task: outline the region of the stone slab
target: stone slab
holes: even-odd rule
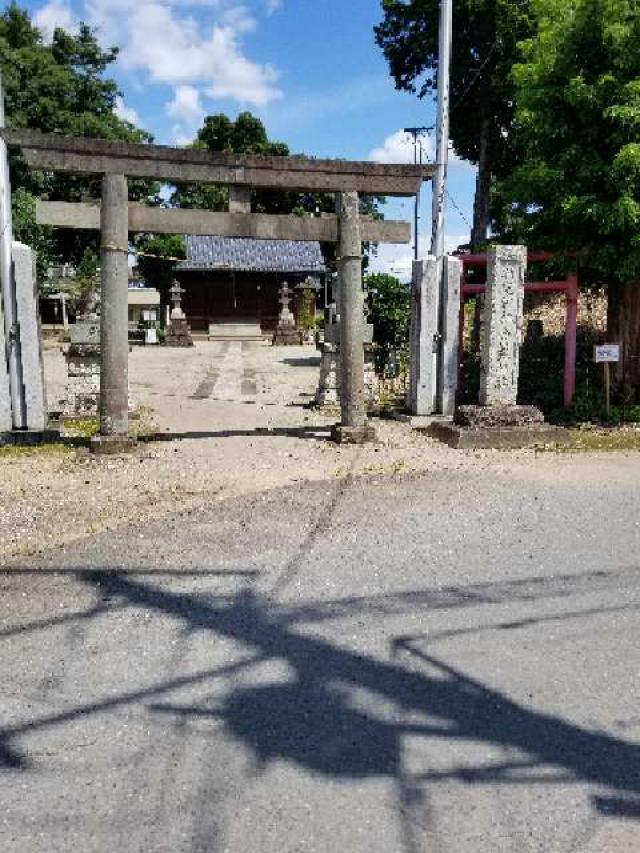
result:
[[[7,361],[5,356],[6,350],[5,322],[2,299],[0,295],[0,433],[4,431],[11,431],[13,424],[11,398],[11,392],[8,367]]]
[[[455,449],[467,450],[484,449],[514,449],[554,444],[566,444],[570,437],[567,429],[547,425],[526,427],[480,428],[472,428],[456,425],[451,422],[445,423],[436,421],[427,430],[428,434]]]
[[[458,407],[454,420],[456,425],[473,428],[494,428],[539,426],[544,424],[544,415],[538,407],[526,405],[513,405],[497,404],[488,406],[467,405]]]
[[[407,408],[412,414],[422,416],[431,414],[434,410],[436,386],[436,364],[434,352],[434,341],[438,328],[438,265],[435,257],[428,256],[422,260],[414,261],[413,266],[411,292],[410,345],[409,388],[407,398]]]
[[[372,443],[376,441],[376,433],[374,427],[369,424],[358,427],[350,427],[339,424],[333,426],[331,432],[331,440],[338,444],[343,444],[358,445],[368,443]]]
[[[46,430],[48,415],[42,353],[42,337],[40,325],[39,306],[35,268],[35,256],[30,247],[18,242],[12,242],[12,255],[15,285],[16,315],[20,330],[20,351],[26,420],[26,426],[31,430]]]
[[[136,440],[130,436],[110,435],[94,435],[90,441],[90,448],[91,452],[97,455],[113,455],[127,452],[133,449],[137,446]]]
[[[459,340],[461,301],[460,293],[462,269],[461,260],[455,257],[445,257],[444,262],[444,302],[442,312],[442,329],[441,356],[439,365],[438,386],[439,399],[436,408],[443,415],[449,417],[453,416],[455,409],[460,363],[459,348]]]
[[[208,340],[258,340],[262,339],[263,335],[260,324],[256,322],[220,322],[209,324],[208,335]]]

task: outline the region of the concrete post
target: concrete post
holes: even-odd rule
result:
[[[410,336],[410,367],[409,388],[407,398],[407,408],[412,415],[421,416],[432,414],[434,410],[434,401],[436,389],[436,364],[434,354],[434,341],[436,337],[438,325],[438,265],[435,256],[428,256],[421,260],[414,261],[412,274]]]
[[[37,285],[35,269],[35,257],[30,247],[18,242],[13,242],[12,250],[15,286],[16,316],[21,332],[21,371],[23,387],[22,392],[28,431],[46,431],[48,419],[42,353],[42,337],[40,324]]]
[[[445,301],[441,312],[443,336],[441,344],[441,355],[439,367],[438,386],[439,405],[438,409],[445,417],[453,417],[455,410],[456,398],[459,370],[459,354],[460,304],[460,292],[462,268],[462,263],[457,257],[446,256],[444,260],[444,268],[443,273],[445,277],[443,291]]]
[[[361,443],[375,439],[374,429],[367,425],[364,366],[364,302],[362,284],[362,252],[359,216],[359,199],[357,191],[338,194],[339,232],[339,254],[340,286],[339,291],[341,390],[340,396],[341,410],[341,424],[335,427],[333,434],[335,440],[342,443]]]
[[[101,337],[100,432],[105,450],[110,438],[112,446],[126,442],[128,435],[128,201],[127,178],[122,175],[105,174],[102,179],[101,228]]]
[[[488,253],[487,284],[484,311],[481,368],[480,404],[484,406],[499,405],[515,406],[517,401],[519,369],[519,352],[521,340],[525,275],[527,259],[526,246],[492,246]]]

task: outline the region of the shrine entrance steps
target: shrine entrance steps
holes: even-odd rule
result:
[[[241,321],[239,322],[224,322],[212,323],[209,325],[208,338],[211,341],[227,341],[231,340],[250,341],[261,341],[264,336],[260,324],[254,321]]]

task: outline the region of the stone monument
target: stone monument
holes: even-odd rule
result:
[[[69,329],[70,342],[64,349],[67,366],[67,381],[63,413],[66,417],[95,417],[99,414],[101,361],[100,332],[99,320],[96,315],[80,317]]]
[[[296,328],[295,318],[289,307],[293,294],[286,280],[280,289],[279,300],[281,307],[276,330],[273,341],[274,345],[300,345],[302,342],[301,332]]]
[[[565,432],[545,424],[542,412],[534,406],[517,405],[520,348],[522,334],[524,285],[527,257],[526,246],[492,246],[488,253],[487,280],[481,339],[481,382],[478,406],[468,405],[457,408],[453,425],[433,424],[429,431],[453,446],[463,448],[502,447],[519,447],[547,442],[555,442],[566,439]]]
[[[190,328],[183,310],[181,306],[181,300],[185,291],[175,279],[170,290],[170,296],[172,304],[169,321],[165,337],[165,345],[172,347],[189,347],[194,346]]]
[[[325,326],[324,341],[319,344],[318,348],[321,354],[319,381],[314,400],[316,406],[323,408],[334,408],[340,406],[340,318],[337,312],[337,303],[333,302],[325,310]],[[373,342],[373,328],[371,324],[365,323],[364,334],[365,378],[365,385],[367,404],[371,407],[375,402],[377,387]],[[334,298],[338,300],[339,277],[334,283]],[[365,319],[363,315],[363,324]]]

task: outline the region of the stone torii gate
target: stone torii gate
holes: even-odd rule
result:
[[[364,383],[364,325],[362,279],[362,242],[410,243],[410,223],[378,221],[359,215],[359,195],[416,196],[423,181],[433,176],[433,165],[397,165],[347,161],[241,155],[62,136],[26,130],[2,129],[0,133],[8,146],[19,147],[29,167],[44,171],[103,176],[101,204],[78,204],[39,201],[37,211],[38,224],[101,231],[101,399],[99,447],[115,450],[128,444],[128,331],[127,307],[129,232],[200,234],[268,239],[313,240],[338,243],[340,286],[342,396],[341,400],[341,423],[333,429],[336,441],[359,442],[372,439],[372,429],[367,425]],[[128,203],[128,177],[183,183],[201,182],[225,184],[231,189],[228,214],[201,210],[173,210]],[[254,214],[250,213],[250,189],[335,192],[337,214],[319,218]]]

